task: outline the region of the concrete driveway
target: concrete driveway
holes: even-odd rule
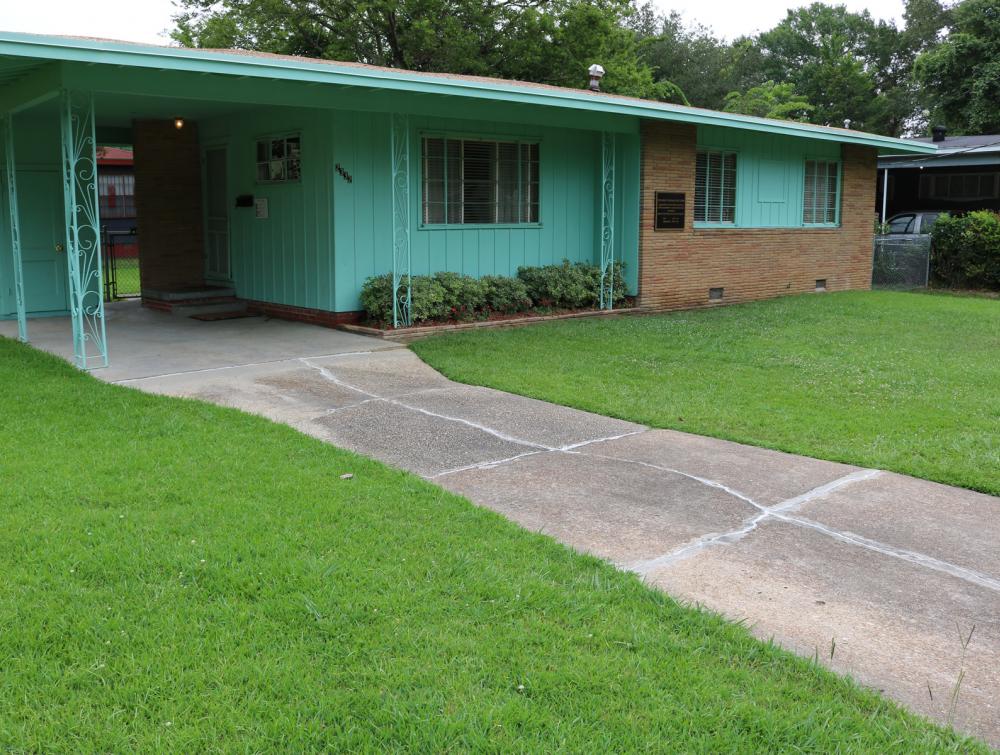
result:
[[[142,311],[120,315],[114,370],[94,375],[147,391],[199,398],[257,413],[327,441],[411,471],[520,523],[634,572],[677,597],[746,621],[755,633],[851,675],[916,710],[1000,745],[1000,499],[899,475],[832,463],[671,431],[657,430],[504,393],[450,382],[405,349],[380,341],[301,325],[255,320],[200,323]],[[157,361],[155,337],[172,350]],[[124,347],[130,340],[139,351],[133,358]],[[238,350],[241,339],[253,345],[249,353]]]

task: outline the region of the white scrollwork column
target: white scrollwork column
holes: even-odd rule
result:
[[[393,258],[392,281],[393,309],[393,327],[407,326],[411,324],[411,308],[412,304],[410,258],[410,154],[409,119],[405,115],[391,114],[390,141],[392,164]]]
[[[601,270],[600,307],[604,309],[613,309],[614,269],[615,186],[616,139],[614,132],[602,132],[602,184],[601,188],[602,204],[602,223],[600,261]]]
[[[4,186],[6,194],[11,240],[11,251],[13,274],[13,287],[15,299],[19,338],[23,343],[28,341],[23,277],[16,172],[16,164],[12,116],[8,114],[0,117],[0,145],[3,151],[3,166]]]
[[[93,94],[64,90],[60,99],[64,203],[66,222],[66,247],[68,267],[71,316],[76,363],[83,369],[108,366],[108,358],[103,296],[103,285]]]

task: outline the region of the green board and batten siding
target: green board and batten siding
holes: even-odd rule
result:
[[[389,116],[385,113],[332,110],[276,109],[264,113],[253,111],[240,118],[211,119],[200,126],[203,145],[228,145],[230,195],[249,194],[268,199],[269,218],[257,220],[253,208],[230,208],[230,241],[234,284],[241,297],[340,312],[360,309],[359,291],[366,278],[392,270],[392,214]],[[445,270],[476,276],[515,274],[519,266],[558,263],[564,259],[594,263],[599,258],[601,158],[600,132],[532,124],[412,115],[410,119],[410,217],[412,273],[417,275]],[[420,138],[424,132],[460,134],[469,138],[538,140],[540,153],[540,224],[525,226],[421,228]],[[637,123],[633,130],[616,133],[615,257],[626,261],[627,284],[633,294],[637,286],[639,151]],[[294,183],[262,184],[255,181],[255,144],[258,137],[300,132],[302,139],[302,180]]]
[[[63,211],[59,122],[55,119],[32,114],[13,117],[16,160],[25,299],[26,308],[34,316],[65,315],[68,307],[68,277],[64,253],[56,251],[55,245],[65,243],[65,227]],[[0,188],[0,282],[0,319],[12,318],[16,313],[16,303],[13,288],[13,258],[8,252],[10,236],[9,206],[4,191]]]
[[[330,209],[333,203],[332,119],[329,111],[304,108],[276,108],[248,111],[240,116],[207,120],[199,124],[202,149],[225,145],[227,149],[229,209],[232,281],[240,297],[295,306],[330,310],[334,309],[333,224]],[[256,141],[261,137],[291,134],[300,134],[302,141],[302,173],[300,181],[280,183],[258,183],[256,179]],[[268,200],[268,218],[257,219],[254,207],[234,207],[237,195],[250,195]]]
[[[811,159],[841,161],[841,145],[834,142],[711,126],[699,126],[697,136],[698,148],[731,151],[737,153],[736,208],[735,226],[745,228],[794,228],[803,226],[803,205],[805,161]],[[718,224],[705,224],[708,228]]]

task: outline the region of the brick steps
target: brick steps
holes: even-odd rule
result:
[[[185,302],[173,305],[171,313],[177,316],[192,317],[206,315],[222,315],[247,314],[247,304],[234,298],[225,300]]]
[[[142,301],[144,306],[180,316],[192,317],[199,316],[209,316],[213,319],[241,316],[247,314],[247,303],[236,298],[233,287],[217,286],[200,286],[194,287],[163,290],[142,289]]]

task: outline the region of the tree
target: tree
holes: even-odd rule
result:
[[[679,13],[673,11],[667,16],[657,16],[649,4],[641,7],[636,15],[642,21],[634,28],[639,38],[639,53],[642,60],[651,70],[655,80],[670,81],[679,86],[693,105],[717,109],[722,109],[727,92],[740,87],[734,64],[735,55],[732,47],[715,36],[710,29],[699,25],[685,26]]]
[[[944,41],[922,53],[915,63],[915,77],[925,89],[927,100],[935,117],[941,119],[952,130],[959,133],[1000,133],[1000,27],[1000,0],[965,0],[953,8],[949,33]]]
[[[193,47],[229,47],[332,59],[416,70],[511,78],[572,87],[585,86],[589,64],[600,63],[608,71],[601,87],[607,91],[639,97],[684,101],[682,92],[669,82],[655,81],[649,67],[638,58],[636,33],[629,25],[635,11],[629,0],[365,0],[180,0],[181,11],[175,18],[174,41]]]
[[[843,6],[831,6],[820,3],[789,11],[787,17],[771,30],[760,35],[757,41],[762,50],[765,74],[774,81],[793,81],[796,90],[816,107],[810,119],[819,124],[851,127],[895,135],[911,130],[918,110],[919,95],[912,79],[912,61],[919,52],[935,44],[947,15],[938,0],[907,0],[904,17],[907,25],[901,30],[891,23],[873,20],[868,12],[852,13]]]
[[[795,93],[792,83],[777,84],[773,81],[768,81],[763,84],[750,88],[744,93],[733,91],[726,95],[724,108],[726,112],[740,113],[770,118],[806,121],[814,108],[804,97]]]
[[[814,3],[809,6],[788,11],[786,18],[771,30],[760,35],[758,42],[762,49],[766,73],[771,80],[791,81],[814,107],[813,120],[821,124],[862,128],[868,125],[875,88],[873,80],[866,72],[864,63],[868,37],[874,29],[874,24],[867,12],[860,14],[848,12],[845,7]]]

